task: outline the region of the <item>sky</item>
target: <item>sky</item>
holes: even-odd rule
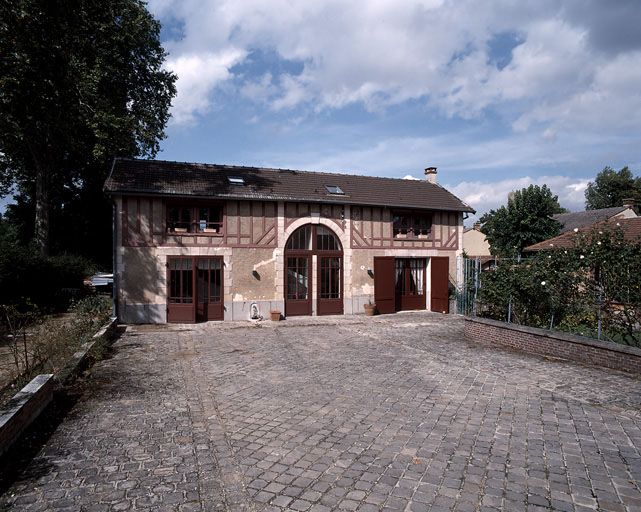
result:
[[[583,210],[585,185],[606,165],[618,169],[627,165],[638,175],[641,168],[641,2],[586,0],[499,0],[479,2],[474,0],[150,0],[147,7],[162,24],[161,41],[168,54],[166,67],[176,72],[178,93],[172,105],[172,117],[158,159],[263,166],[396,177],[422,177],[424,167],[438,166],[438,181],[481,213],[505,203],[508,192],[531,184],[548,184],[566,209]]]

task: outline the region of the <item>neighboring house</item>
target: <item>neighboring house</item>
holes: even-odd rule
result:
[[[615,217],[596,224],[573,229],[572,231],[566,231],[558,236],[527,247],[523,251],[530,252],[534,252],[546,250],[563,249],[573,248],[577,234],[581,233],[586,234],[596,228],[601,227],[608,229],[621,229],[625,241],[634,241],[641,238],[641,217],[623,218],[617,218]]]
[[[491,255],[490,246],[485,234],[481,232],[481,222],[475,222],[472,228],[465,228],[463,236],[463,248],[467,258],[473,260],[478,260],[481,270],[489,270],[496,261],[496,257]]]
[[[463,236],[463,248],[466,254],[469,258],[484,257],[491,256],[490,245],[486,238],[485,234],[481,232],[481,222],[476,222],[472,228],[465,228]]]
[[[474,210],[435,182],[436,168],[426,168],[427,181],[418,181],[277,169],[125,159],[116,159],[104,188],[114,199],[114,283],[117,312],[121,321],[151,323],[247,319],[258,312],[265,317],[275,308],[287,316],[357,313],[371,300],[383,314],[406,309],[448,310],[448,282],[456,273],[456,259],[462,252],[463,214]]]
[[[576,228],[590,227],[598,223],[612,219],[631,218],[637,217],[634,207],[634,200],[625,199],[621,207],[616,207],[568,213],[558,214],[552,216],[553,219],[558,221],[562,225],[561,233],[572,231]]]

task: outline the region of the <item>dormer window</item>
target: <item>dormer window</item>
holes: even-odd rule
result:
[[[239,185],[241,186],[245,184],[244,178],[243,177],[235,176],[228,176],[227,178],[230,184],[235,185]]]
[[[326,191],[330,194],[340,195],[344,195],[345,193],[344,192],[339,186],[335,185],[325,185]]]

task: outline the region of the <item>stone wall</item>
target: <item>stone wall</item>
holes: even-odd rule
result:
[[[555,357],[632,373],[641,374],[641,349],[626,346],[610,342],[594,340],[590,338],[536,328],[512,324],[481,318],[465,318],[465,336],[472,341],[494,345],[499,345],[534,354]]]

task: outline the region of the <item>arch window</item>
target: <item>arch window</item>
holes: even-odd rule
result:
[[[285,281],[286,315],[310,315],[312,311],[312,276],[316,270],[316,294],[317,314],[341,314],[343,310],[343,259],[342,246],[337,236],[328,228],[322,225],[312,225],[308,224],[297,229],[289,238],[285,247]]]

